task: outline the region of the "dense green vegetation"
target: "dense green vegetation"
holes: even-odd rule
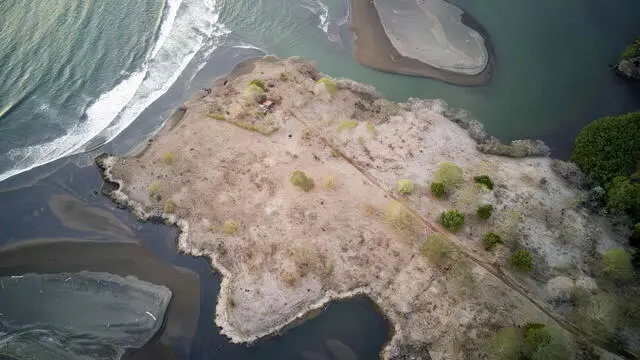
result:
[[[486,175],[482,175],[474,177],[474,182],[480,184],[484,185],[488,190],[493,190],[494,184],[490,177]]]
[[[463,170],[454,163],[445,162],[440,164],[438,169],[435,174],[435,181],[443,184],[447,192],[459,186],[463,181]]]
[[[484,235],[483,240],[485,250],[489,251],[496,247],[498,245],[503,243],[500,236],[497,234],[493,232],[489,232]]]
[[[628,59],[638,57],[640,57],[640,36],[638,36],[638,38],[623,51],[621,55],[621,59]]]
[[[476,212],[476,214],[482,219],[486,219],[490,218],[493,212],[493,206],[490,204],[479,206]]]
[[[430,186],[431,193],[438,198],[443,197],[446,191],[444,184],[440,182],[433,182]]]
[[[440,224],[448,230],[454,232],[461,229],[464,224],[465,220],[465,215],[456,210],[450,210],[443,212],[440,216],[438,220]]]
[[[531,271],[534,269],[533,262],[533,258],[530,252],[526,250],[518,250],[513,253],[510,259],[511,264],[517,268],[524,271]]]
[[[606,274],[612,278],[619,280],[626,280],[632,278],[634,273],[631,261],[631,257],[625,250],[617,248],[613,248],[604,253],[602,261],[603,269]]]
[[[640,112],[634,112],[625,115],[601,118],[586,126],[577,137],[574,143],[571,158],[590,178],[605,188],[607,192],[607,204],[610,210],[616,212],[625,212],[635,219],[640,221],[640,183],[633,178],[637,174],[640,163]]]

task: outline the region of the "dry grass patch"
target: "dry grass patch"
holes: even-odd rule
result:
[[[175,212],[175,207],[176,209],[175,203],[171,200],[169,200],[165,202],[164,207],[164,213],[171,214]]]
[[[150,198],[155,199],[157,202],[160,198],[160,197],[162,190],[162,184],[159,182],[154,182],[148,187],[147,192]]]
[[[231,236],[235,235],[238,231],[239,227],[236,221],[229,219],[224,222],[222,228],[223,234],[227,236]]]
[[[359,124],[358,121],[354,120],[345,120],[338,126],[337,131],[340,132],[344,131],[345,130],[354,130],[358,125]]]
[[[439,267],[444,267],[450,264],[453,259],[453,252],[454,250],[446,236],[437,234],[432,234],[427,237],[421,247],[421,253],[429,262],[434,264]]]
[[[335,176],[329,175],[324,178],[323,184],[325,189],[329,190],[333,190],[336,188],[337,184],[337,179]]]
[[[163,160],[165,164],[169,165],[173,163],[174,161],[174,157],[172,153],[168,152],[163,155]]]
[[[384,215],[385,219],[393,228],[396,232],[409,235],[418,233],[419,223],[420,225],[419,219],[402,204],[396,201],[393,201],[387,205]]]

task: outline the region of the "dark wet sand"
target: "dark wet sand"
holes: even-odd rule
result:
[[[356,60],[364,65],[381,71],[416,76],[428,77],[455,85],[472,86],[485,85],[491,80],[495,66],[495,53],[488,32],[474,19],[467,12],[462,17],[462,22],[482,35],[489,55],[489,61],[485,70],[476,75],[465,75],[435,68],[415,59],[402,56],[395,48],[387,36],[382,25],[376,8],[371,0],[351,0],[350,27],[355,36],[354,43],[354,56]]]

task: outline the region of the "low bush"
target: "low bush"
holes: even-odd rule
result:
[[[318,84],[324,84],[325,87],[328,93],[332,95],[336,93],[337,93],[338,89],[336,84],[331,79],[324,77],[317,81]]]
[[[525,344],[526,345],[525,350],[528,358],[534,360],[561,360],[569,358],[568,349],[561,335],[555,332],[550,328],[544,324],[528,323],[523,329]]]
[[[446,192],[444,184],[440,182],[432,182],[430,186],[431,193],[435,196],[439,198],[443,196]]]
[[[634,219],[640,219],[640,183],[631,182],[629,178],[622,176],[614,178],[606,187],[608,200],[607,203],[609,210],[615,213],[619,212],[620,213],[626,212]]]
[[[254,79],[250,81],[248,85],[249,85],[250,88],[253,84],[254,85],[258,87],[264,91],[267,91],[266,86],[263,80],[259,79]]]
[[[224,235],[231,236],[235,235],[237,232],[239,227],[236,221],[229,219],[231,220],[226,220],[223,224],[222,228],[223,232]]]
[[[354,120],[345,120],[339,125],[337,131],[340,132],[344,131],[345,130],[351,130],[355,129],[358,125],[359,124],[358,121]]]
[[[619,248],[613,248],[604,253],[602,260],[603,271],[610,277],[619,280],[626,280],[633,277],[634,273],[630,254],[624,250]]]
[[[398,192],[399,193],[403,195],[407,195],[411,193],[414,189],[414,185],[411,180],[407,179],[401,179],[397,181],[396,188]]]
[[[306,176],[306,175],[303,171],[297,170],[291,174],[290,179],[291,183],[294,185],[307,192],[313,189],[314,187],[314,183],[313,179],[310,178]]]
[[[519,328],[511,327],[499,329],[491,340],[488,347],[487,352],[490,360],[517,360],[522,357],[524,350],[522,338],[522,334]]]
[[[631,59],[636,57],[640,57],[640,35],[638,38],[623,51],[621,55],[621,59]]]
[[[485,250],[489,251],[493,249],[498,245],[503,243],[501,238],[498,234],[491,232],[487,232],[483,237],[483,241]]]
[[[384,215],[385,219],[394,229],[396,231],[400,233],[416,233],[419,223],[419,219],[404,206],[400,202],[393,201],[387,205]]]
[[[153,182],[149,187],[147,191],[149,196],[154,199],[159,200],[161,191],[162,191],[162,186],[160,182]]]
[[[490,177],[486,175],[482,175],[474,177],[474,182],[480,184],[484,185],[487,189],[492,190],[493,190],[494,184]]]
[[[445,188],[449,190],[453,189],[462,184],[463,180],[463,170],[459,167],[452,163],[446,162],[440,164],[438,169],[435,174],[435,181],[444,184]]]
[[[477,215],[482,219],[486,219],[490,218],[493,212],[493,207],[491,204],[490,204],[479,206],[476,212]]]
[[[170,214],[174,213],[175,209],[175,204],[173,201],[169,200],[165,202],[164,207],[164,213]]]
[[[465,220],[465,215],[456,210],[449,210],[444,212],[439,216],[438,221],[440,224],[448,230],[454,232],[459,230],[463,227]]]
[[[510,263],[517,268],[524,271],[532,271],[534,268],[532,255],[529,251],[525,250],[518,250],[512,254],[510,258]]]
[[[543,324],[531,323],[527,323],[523,329],[524,337],[525,340],[530,349],[534,351],[541,347],[548,345],[552,341],[552,336],[548,328]]]
[[[245,93],[245,98],[247,102],[262,103],[266,101],[267,97],[266,92],[260,87],[254,84],[250,84]]]
[[[163,155],[163,160],[165,164],[169,165],[173,163],[174,159],[172,153],[168,152]]]
[[[324,185],[325,189],[329,190],[333,190],[336,188],[337,184],[337,178],[334,176],[326,176],[324,179]]]
[[[423,243],[421,247],[421,252],[424,257],[430,262],[438,266],[443,266],[451,260],[453,252],[453,249],[450,244],[448,239],[442,235],[435,234],[433,235],[429,235]]]

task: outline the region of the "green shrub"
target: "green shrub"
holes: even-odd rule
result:
[[[633,267],[631,261],[631,257],[625,250],[618,248],[613,248],[604,253],[602,261],[603,271],[609,276],[615,279],[624,280],[632,278],[634,273]]]
[[[479,206],[476,212],[478,216],[482,219],[487,219],[491,217],[493,210],[493,206],[490,204]]]
[[[354,120],[344,120],[339,126],[337,130],[339,132],[341,132],[345,130],[351,130],[355,129],[358,125],[359,124],[358,121]]]
[[[453,252],[453,249],[450,244],[448,239],[442,235],[435,234],[433,235],[429,235],[423,243],[421,247],[421,251],[422,255],[426,257],[428,261],[438,266],[443,266],[451,260]]]
[[[168,165],[172,164],[174,160],[173,154],[169,152],[163,155],[163,161]]]
[[[640,219],[640,183],[633,183],[626,177],[620,176],[614,178],[607,186],[607,206],[611,212],[625,212],[632,216],[635,219]]]
[[[245,93],[245,99],[249,102],[262,103],[267,100],[266,92],[262,88],[255,84],[250,84]]]
[[[452,163],[446,162],[440,164],[438,169],[435,174],[435,178],[436,182],[440,182],[444,185],[446,189],[453,189],[460,185],[463,181],[463,170],[459,167]]]
[[[401,179],[397,181],[397,185],[396,186],[398,193],[403,194],[401,195],[406,195],[410,194],[413,190],[414,189],[414,185],[411,180],[407,179]]]
[[[540,348],[546,346],[552,342],[552,336],[548,328],[543,324],[529,323],[525,325],[523,330],[525,342],[526,342],[531,352],[535,352]]]
[[[396,231],[400,233],[415,233],[418,227],[419,223],[419,219],[404,206],[400,202],[394,201],[387,205],[384,215],[385,219],[394,229]]]
[[[510,259],[510,263],[517,268],[524,271],[531,271],[534,269],[533,262],[533,258],[530,252],[526,250],[518,250],[513,253]]]
[[[223,223],[222,230],[223,230],[223,234],[228,236],[232,236],[236,234],[238,230],[238,225],[236,221],[232,220],[227,220]]]
[[[510,327],[500,329],[493,337],[489,344],[487,351],[490,360],[520,360],[524,351],[521,331],[517,328]]]
[[[163,212],[169,214],[174,213],[175,209],[175,204],[173,201],[169,200],[165,202]]]
[[[621,59],[629,59],[633,58],[638,57],[640,56],[640,35],[638,38],[623,51],[621,55]]]
[[[310,178],[306,176],[306,175],[303,171],[297,170],[291,174],[290,179],[291,183],[296,186],[303,190],[308,192],[314,188],[314,183],[313,179]]]
[[[491,232],[489,232],[484,235],[483,240],[485,250],[489,251],[496,247],[498,245],[503,243],[500,236],[498,234]]]
[[[332,95],[336,93],[338,90],[337,85],[331,79],[324,77],[317,81],[318,84],[324,84],[325,87],[328,93]]]
[[[248,85],[249,85],[250,88],[253,84],[254,85],[258,87],[264,91],[266,91],[266,86],[263,80],[258,79],[254,79],[250,81]]]
[[[482,175],[474,177],[474,182],[480,184],[484,185],[487,189],[492,190],[493,190],[494,186],[494,184],[490,177],[486,175]]]
[[[438,219],[439,223],[448,230],[454,232],[459,230],[463,227],[465,220],[465,216],[457,210],[449,210],[442,213]]]
[[[444,184],[440,182],[433,182],[430,187],[431,193],[435,196],[439,198],[443,196],[446,192]]]
[[[575,162],[585,173],[601,184],[605,184],[618,176],[628,176],[634,173],[640,159],[640,112],[634,112],[613,117],[604,117],[597,120],[584,127],[574,142],[570,160]]]

